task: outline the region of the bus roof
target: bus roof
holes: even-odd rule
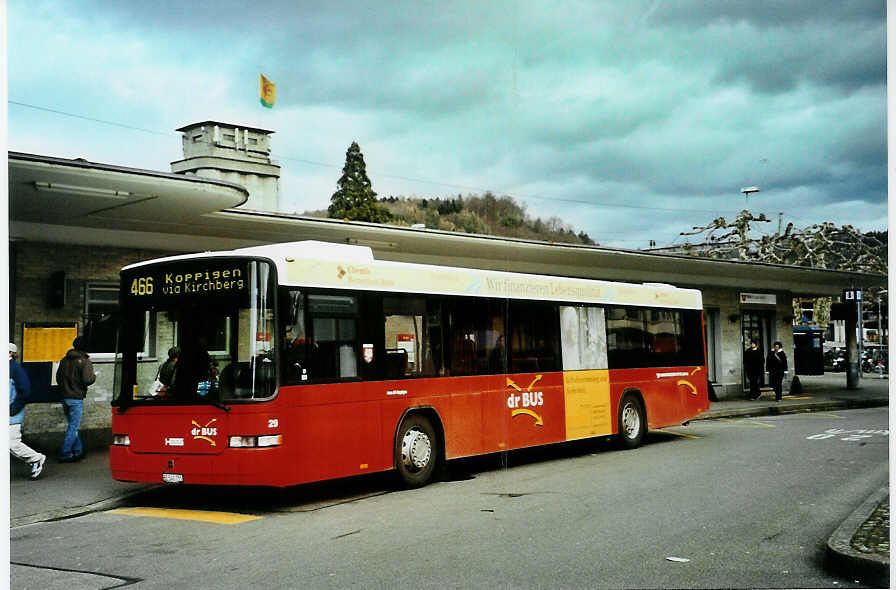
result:
[[[639,284],[553,276],[376,260],[370,247],[314,241],[298,241],[221,251],[175,256],[147,261],[127,266],[123,270],[154,264],[193,260],[209,257],[253,257],[269,259],[277,266],[280,284],[307,287],[446,295],[450,295],[644,306],[671,308],[702,309],[701,291],[660,284]]]

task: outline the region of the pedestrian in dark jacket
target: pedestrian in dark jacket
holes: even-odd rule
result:
[[[82,459],[85,454],[79,432],[80,423],[83,413],[83,401],[86,396],[88,386],[92,385],[96,378],[92,363],[86,351],[86,340],[82,337],[76,337],[73,342],[73,346],[60,362],[56,374],[56,380],[61,392],[63,407],[68,423],[59,457],[59,462],[74,462]]]
[[[745,373],[749,381],[749,393],[747,399],[755,400],[759,398],[761,394],[760,389],[760,383],[764,367],[764,362],[761,350],[759,350],[756,340],[751,340],[750,345],[744,352],[743,358]]]
[[[30,479],[37,479],[42,471],[46,456],[32,449],[22,441],[21,432],[25,414],[26,400],[30,390],[30,381],[22,366],[16,361],[17,349],[15,343],[9,343],[10,406],[9,411],[9,448],[11,455],[27,463],[31,470]]]
[[[785,374],[788,368],[787,361],[787,357],[782,348],[781,342],[776,341],[773,346],[773,350],[769,352],[766,358],[766,367],[773,390],[774,389],[776,402],[782,400],[782,382]]]

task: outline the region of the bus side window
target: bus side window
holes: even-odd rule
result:
[[[359,307],[357,297],[344,295],[320,295],[314,294],[308,296],[308,307],[311,318],[311,331],[308,347],[308,356],[310,367],[308,371],[309,379],[314,380],[352,379],[359,377],[358,356],[358,324]]]
[[[604,308],[592,306],[561,306],[560,311],[563,370],[590,370],[607,368],[607,347]]]
[[[648,336],[645,323],[645,310],[640,308],[622,307],[608,307],[606,310],[607,316],[606,320],[608,348],[608,363],[610,369],[621,368],[631,368],[643,365],[648,354]]]
[[[647,343],[647,362],[649,366],[674,366],[680,364],[679,359],[681,355],[681,312],[676,310],[666,310],[652,309],[645,310]]]
[[[503,345],[505,309],[505,302],[501,300],[454,300],[448,302],[448,335],[447,340],[450,375],[482,375],[504,373],[504,368],[500,353],[495,354],[495,350]]]
[[[559,320],[557,308],[554,304],[521,302],[513,301],[510,305],[510,373],[517,373],[558,371],[561,367]]]
[[[442,366],[441,351],[441,317],[439,300],[420,297],[385,296],[383,300],[384,331],[386,359],[385,377],[390,380],[406,377],[439,375]]]

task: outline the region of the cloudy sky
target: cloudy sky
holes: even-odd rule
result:
[[[745,207],[775,219],[802,227],[824,221],[854,225],[865,231],[887,228],[886,25],[884,1],[567,2],[279,1],[170,1],[8,0],[8,148],[12,150],[167,171],[182,155],[178,127],[209,119],[274,130],[273,157],[282,167],[281,209],[299,213],[328,206],[350,142],[358,141],[378,195],[437,197],[491,191],[516,198],[532,216],[558,217],[605,245],[633,248],[681,243],[680,233],[721,215],[729,218]],[[258,76],[261,71],[278,86],[276,106],[269,110],[258,104]],[[740,188],[753,185],[762,188],[746,202]]]

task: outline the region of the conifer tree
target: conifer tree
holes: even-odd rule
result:
[[[337,191],[331,196],[331,203],[328,209],[328,217],[333,218],[380,223],[389,222],[391,215],[386,208],[377,203],[376,196],[366,172],[366,164],[357,142],[352,142],[346,153],[346,160],[341,177],[337,183]]]

